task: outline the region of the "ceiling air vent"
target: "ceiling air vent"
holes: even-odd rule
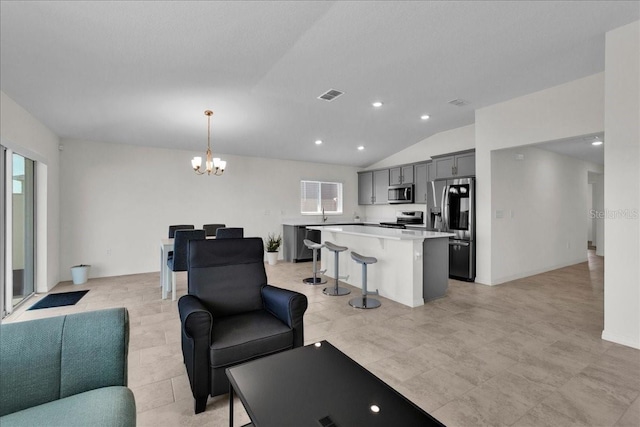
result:
[[[318,99],[321,99],[327,101],[331,101],[343,94],[343,92],[337,90],[331,89],[318,97]]]
[[[449,104],[460,107],[464,106],[469,104],[469,102],[465,100],[461,99],[455,99],[447,102],[449,103]]]

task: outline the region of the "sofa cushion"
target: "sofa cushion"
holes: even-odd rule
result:
[[[211,367],[216,368],[244,362],[259,357],[293,348],[293,330],[265,310],[259,310],[246,313],[228,316],[214,319],[212,331],[212,343],[210,349],[210,361]]]
[[[111,386],[85,392],[19,411],[0,417],[0,425],[4,427],[25,426],[23,427],[41,426],[62,427],[83,426],[127,427],[136,425],[136,411],[133,393],[128,388],[121,386]]]

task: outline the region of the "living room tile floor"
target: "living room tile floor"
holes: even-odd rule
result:
[[[311,263],[280,263],[266,267],[270,284],[305,293],[310,301],[305,318],[305,343],[326,339],[448,426],[640,426],[640,351],[601,340],[603,325],[603,259],[590,252],[587,262],[492,287],[450,280],[447,296],[412,309],[382,298],[381,308],[365,311],[351,308],[346,302],[353,296],[329,297],[321,292],[326,285],[313,286],[302,284],[301,279],[310,275]],[[26,311],[28,307],[44,296],[38,294],[4,321],[19,321],[124,305],[130,313],[129,385],[135,394],[139,426],[228,426],[228,397],[210,398],[205,413],[193,415],[193,402],[180,349],[180,325],[176,302],[161,300],[158,272],[90,280],[84,286],[62,281],[52,292],[91,289],[75,306]],[[250,422],[239,401],[234,406],[237,425]],[[178,273],[178,295],[186,294],[186,273]]]

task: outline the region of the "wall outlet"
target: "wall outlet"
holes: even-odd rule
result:
[[[265,216],[269,216],[270,214],[270,210],[265,210],[264,213]]]
[[[496,219],[500,219],[504,218],[504,211],[502,210],[496,210],[495,213],[495,217]]]
[[[111,249],[107,249],[106,251],[106,255],[109,256],[111,255]]]

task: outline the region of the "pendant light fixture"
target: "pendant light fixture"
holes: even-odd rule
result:
[[[210,147],[210,120],[213,113],[211,110],[207,110],[203,113],[207,116],[208,129],[207,136],[207,147],[206,156],[205,171],[201,171],[202,157],[194,157],[191,162],[194,170],[196,174],[201,175],[205,174],[219,176],[223,174],[226,167],[226,161],[224,161],[219,158],[212,158],[212,153]]]

